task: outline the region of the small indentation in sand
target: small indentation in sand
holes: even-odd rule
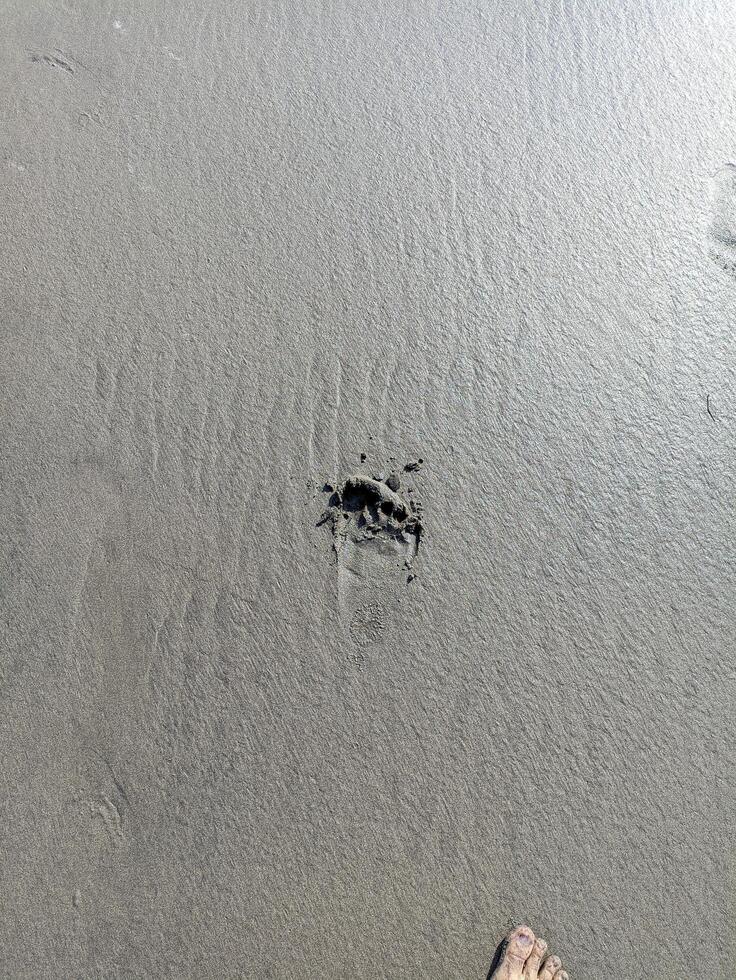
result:
[[[117,806],[108,796],[101,794],[100,796],[85,800],[91,816],[100,820],[111,843],[116,846],[122,843],[124,836],[121,814]]]

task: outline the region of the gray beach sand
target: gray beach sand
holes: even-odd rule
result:
[[[735,636],[736,19],[729,3],[347,2],[0,0],[1,435],[0,975],[4,978],[224,978],[336,980],[482,980],[502,931],[523,920],[547,938],[575,980],[694,980],[732,980],[736,967],[734,845],[736,831]],[[345,487],[368,495],[345,507]]]

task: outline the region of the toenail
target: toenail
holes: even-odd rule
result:
[[[522,932],[517,935],[517,941],[522,945],[527,946],[531,946],[533,943],[533,938],[529,933]]]
[[[539,951],[543,953],[547,948],[547,944],[545,940],[541,939],[537,939],[537,947]]]

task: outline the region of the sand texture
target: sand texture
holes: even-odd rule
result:
[[[736,669],[736,496],[736,18],[727,0],[639,3],[352,0],[0,0],[0,840],[0,976],[5,980],[205,980],[484,980],[496,941],[509,924],[526,921],[562,955],[572,980],[700,980],[732,980],[736,973]]]

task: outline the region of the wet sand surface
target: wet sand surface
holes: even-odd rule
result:
[[[14,978],[484,978],[496,940],[511,922],[526,921],[553,944],[574,980],[693,980],[731,980],[736,962],[733,843],[736,825],[734,540],[736,243],[735,16],[726,1],[647,4],[416,3],[128,2],[3,0],[0,45],[2,294],[0,515],[2,555],[1,976]]]

